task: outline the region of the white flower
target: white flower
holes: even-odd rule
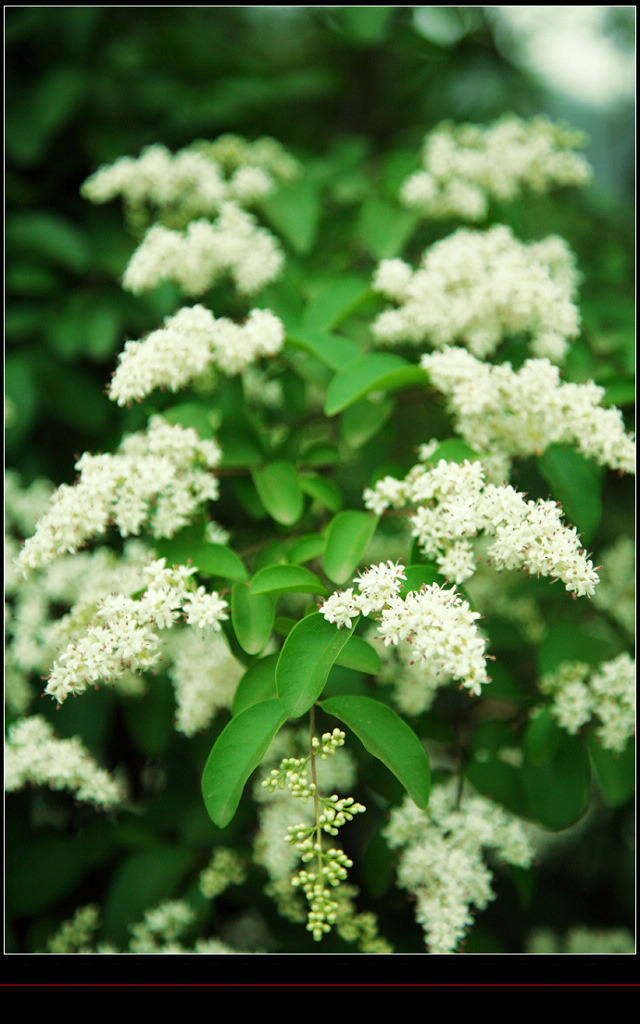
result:
[[[5,787],[7,791],[15,791],[27,785],[47,786],[55,790],[67,789],[74,793],[76,799],[89,802],[104,808],[116,805],[124,799],[122,787],[104,770],[100,768],[78,738],[63,740],[56,737],[53,729],[41,715],[36,715],[16,721],[11,727],[5,745]]]
[[[551,697],[551,712],[563,729],[574,734],[593,718],[597,719],[595,732],[603,747],[620,753],[635,733],[635,702],[636,684],[635,661],[628,653],[623,653],[592,672],[588,665],[578,662],[564,662],[553,672],[545,674],[540,680],[540,690]]]
[[[283,345],[284,329],[280,320],[268,310],[253,309],[244,324],[236,324],[226,318],[216,318],[202,305],[183,308],[172,316],[166,318],[163,327],[149,334],[145,339],[126,343],[109,388],[110,398],[123,406],[134,400],[139,401],[157,388],[165,388],[174,392],[184,387],[213,366],[230,375],[238,374],[258,358],[275,355]]]
[[[586,136],[540,116],[525,122],[511,113],[487,126],[443,122],[427,135],[423,144],[422,169],[411,175],[402,186],[401,195],[404,202],[429,218],[459,217],[465,220],[478,221],[487,217],[490,200],[509,201],[519,197],[526,189],[539,194],[555,187],[582,185],[590,180],[591,170],[585,158],[576,151],[586,144]]]
[[[153,416],[147,430],[126,436],[115,454],[93,455],[85,453],[76,464],[80,476],[74,486],[62,485],[51,499],[49,507],[38,522],[34,535],[27,540],[16,562],[25,573],[50,562],[65,552],[74,552],[94,536],[102,534],[113,521],[123,537],[139,533],[145,522],[150,522],[154,537],[172,536],[187,523],[200,504],[218,498],[218,482],[212,471],[221,460],[221,450],[215,441],[200,439],[195,430],[168,423],[159,416]]]
[[[483,684],[488,682],[484,653],[485,641],[480,637],[475,623],[479,616],[454,588],[447,589],[436,584],[424,585],[419,592],[409,591],[403,599],[399,594],[400,581],[407,577],[403,564],[387,562],[371,567],[355,580],[361,588],[360,594],[354,594],[352,588],[332,595],[319,608],[326,620],[338,625],[349,624],[357,613],[367,615],[374,611],[379,622],[377,633],[386,646],[408,641],[416,659],[421,658],[428,662],[436,674],[456,679],[474,694],[479,694]]]
[[[200,219],[191,221],[184,231],[169,229],[158,223],[150,228],[131,258],[123,276],[123,287],[136,294],[152,289],[165,280],[174,280],[187,295],[199,296],[229,274],[239,292],[252,295],[279,276],[283,262],[283,256],[276,239],[266,228],[259,226],[255,218],[234,203],[226,202],[215,221]]]
[[[353,622],[361,613],[358,595],[354,595],[353,588],[349,588],[344,591],[337,591],[325,600],[321,608],[322,613],[328,621],[335,624],[340,628],[344,626],[350,629]]]
[[[107,683],[117,678],[127,670],[143,672],[155,665],[162,657],[162,631],[170,629],[183,616],[198,627],[220,629],[219,622],[227,618],[227,604],[215,593],[207,594],[202,587],[194,593],[191,577],[197,570],[190,566],[167,567],[162,559],[149,563],[145,573],[147,583],[138,598],[110,595],[97,602],[95,613],[96,623],[89,625],[85,633],[71,640],[52,665],[45,691],[61,704],[69,695],[83,693],[89,684]]]
[[[434,786],[428,810],[421,811],[407,797],[400,806],[393,808],[384,834],[390,848],[399,849],[398,884],[410,892],[415,900],[415,916],[424,931],[428,951],[433,954],[451,954],[457,952],[473,920],[473,910],[483,910],[495,896],[491,886],[492,876],[484,859],[484,849],[492,850],[499,860],[523,867],[530,866],[534,852],[524,826],[512,815],[487,799],[469,791],[467,785],[460,800],[453,780]]]
[[[505,337],[523,334],[534,340],[544,338],[545,351],[563,357],[569,340],[577,336],[579,329],[579,313],[574,301],[578,280],[574,257],[566,243],[556,236],[532,243],[519,242],[507,226],[497,225],[486,231],[460,229],[425,250],[420,266],[414,271],[400,260],[381,261],[372,286],[399,306],[382,312],[373,323],[373,332],[380,342],[391,345],[400,343],[423,344],[439,349],[452,344],[464,345],[479,359],[491,355]]]
[[[582,454],[599,464],[631,473],[635,473],[635,438],[627,432],[619,409],[602,407],[605,390],[591,381],[581,384],[562,382],[558,368],[547,359],[529,359],[515,372],[510,363],[492,365],[481,361],[462,348],[447,347],[442,351],[424,355],[420,361],[434,386],[446,396],[449,410],[455,418],[457,432],[477,450],[498,451],[513,457],[539,454],[552,444],[574,444]]]

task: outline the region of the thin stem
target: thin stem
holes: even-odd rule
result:
[[[316,771],[315,751],[313,740],[315,736],[315,708],[313,705],[310,710],[310,760],[313,789],[314,805],[316,824],[316,842],[317,846],[318,882],[321,878],[322,868],[322,855],[321,851],[322,837],[320,819],[320,804],[318,796],[317,776]]]

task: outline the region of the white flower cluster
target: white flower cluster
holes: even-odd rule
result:
[[[364,492],[364,505],[379,515],[392,505],[397,508],[417,503],[418,509],[409,517],[412,531],[425,555],[435,560],[442,574],[459,584],[474,575],[477,562],[472,541],[480,532],[493,539],[486,553],[498,569],[524,568],[528,573],[562,580],[567,590],[578,596],[592,596],[600,577],[581,545],[576,529],[563,523],[561,506],[550,500],[528,500],[511,485],[486,484],[482,463],[478,461],[457,463],[441,459],[436,466],[415,465],[402,482],[386,476]]]
[[[385,310],[373,321],[375,339],[384,344],[427,344],[437,349],[452,344],[464,345],[480,359],[491,355],[506,337],[520,335],[530,337],[532,354],[560,361],[566,353],[568,341],[579,334],[580,315],[574,301],[578,280],[574,256],[565,241],[556,235],[537,242],[523,243],[516,239],[511,229],[503,225],[497,225],[484,232],[462,228],[427,248],[416,271],[399,258],[380,261],[372,286],[399,307]]]
[[[417,716],[431,707],[438,691],[446,682],[431,663],[421,658],[416,660],[411,644],[384,645],[380,651],[381,669],[376,678],[378,684],[392,686],[392,699],[402,713],[411,716]],[[368,639],[375,640],[375,628]]]
[[[157,223],[149,229],[133,254],[123,275],[123,288],[136,294],[151,290],[165,280],[171,280],[178,284],[185,294],[192,296],[202,295],[225,277],[230,276],[239,293],[251,295],[277,278],[283,266],[283,254],[276,239],[266,228],[259,226],[255,217],[235,204],[226,202],[214,222],[201,218],[190,222],[185,230],[173,229]]]
[[[98,929],[100,924],[99,908],[93,904],[89,904],[77,909],[72,918],[62,923],[57,932],[50,936],[47,942],[47,952],[53,954],[72,954],[92,952],[95,933]]]
[[[551,711],[561,727],[573,735],[592,718],[598,719],[595,733],[604,748],[620,753],[635,733],[635,703],[636,683],[635,660],[626,652],[613,659],[603,664],[595,672],[586,664],[575,662],[565,662],[554,672],[543,675],[539,684],[541,692],[551,697]]]
[[[63,484],[52,497],[50,506],[38,523],[34,535],[27,539],[17,560],[23,572],[45,565],[63,553],[75,551],[96,535],[103,534],[112,523],[124,538],[138,533],[148,521],[155,537],[170,537],[189,522],[196,509],[205,502],[218,498],[218,482],[212,471],[220,463],[221,451],[215,440],[202,440],[194,429],[170,424],[158,415],[150,419],[148,429],[125,437],[115,454],[83,455],[76,464],[80,476],[74,485]]]
[[[195,922],[195,913],[192,907],[184,900],[171,900],[145,912],[142,922],[132,926],[132,938],[130,942],[130,952],[141,953],[155,952],[157,946],[171,943],[182,936],[189,926]]]
[[[188,220],[217,213],[224,203],[231,201],[244,205],[251,204],[271,193],[279,180],[288,180],[296,176],[300,165],[275,140],[264,138],[251,143],[239,137],[230,135],[221,137],[213,143],[200,142],[173,154],[163,145],[152,145],[143,150],[139,158],[123,157],[112,164],[101,167],[84,182],[80,194],[93,203],[105,203],[121,195],[130,213],[134,217],[147,208],[171,218]]]
[[[586,144],[586,136],[561,124],[555,124],[542,115],[526,122],[511,113],[487,126],[443,122],[425,137],[422,153],[422,169],[411,175],[402,186],[401,196],[405,204],[432,219],[454,217],[476,222],[487,217],[491,200],[506,202],[516,199],[526,190],[541,194],[555,187],[584,185],[591,179],[591,168],[582,154],[576,151]]]
[[[199,890],[207,899],[215,899],[231,885],[239,885],[244,883],[246,879],[246,872],[243,860],[235,850],[225,847],[217,847],[214,852],[207,866],[201,872],[199,878]]]
[[[449,410],[455,418],[456,431],[477,450],[501,451],[512,457],[540,454],[550,445],[560,443],[575,445],[583,455],[601,465],[635,474],[635,436],[627,433],[621,411],[601,405],[606,391],[592,381],[581,383],[562,382],[558,368],[547,359],[528,359],[517,372],[508,362],[497,365],[486,363],[459,347],[446,347],[443,351],[425,354],[420,363],[427,372],[433,385],[446,396]]]
[[[83,636],[70,642],[52,666],[45,691],[61,704],[69,695],[83,693],[88,685],[111,681],[127,670],[144,671],[155,665],[162,655],[159,631],[171,628],[181,616],[190,624],[219,631],[223,620],[227,618],[227,603],[215,592],[207,593],[202,586],[195,589],[189,579],[198,570],[194,567],[179,566],[167,569],[164,559],[151,562],[145,569],[145,589],[139,597],[128,597],[122,594],[109,595],[97,604],[94,622]]]
[[[168,674],[173,686],[177,707],[175,725],[177,731],[187,736],[192,736],[208,727],[213,720],[218,710],[231,708],[237,685],[246,668],[231,653],[224,638],[217,632],[200,635],[191,629],[177,631],[169,637],[165,651],[170,663]],[[197,626],[206,624],[206,608],[204,604],[200,606],[200,613],[193,622],[193,601],[190,608],[192,622]]]
[[[595,955],[634,954],[636,950],[635,938],[632,932],[624,928],[600,929],[577,925],[568,930],[564,937],[549,929],[543,928],[535,929],[528,938],[526,953],[553,955],[559,954],[582,955]]]
[[[257,359],[274,355],[281,349],[284,338],[284,328],[280,319],[268,310],[253,309],[243,324],[237,324],[225,317],[217,318],[200,304],[180,309],[177,313],[166,318],[163,327],[152,332],[142,340],[126,342],[110,384],[109,397],[123,407],[133,400],[139,401],[158,387],[176,392],[213,367],[230,376],[238,374]]]
[[[389,562],[372,566],[353,582],[358,582],[358,594],[351,588],[331,595],[319,608],[326,619],[340,627],[346,624],[350,629],[351,621],[360,614],[368,615],[373,612],[378,620],[377,635],[384,640],[385,645],[396,645],[403,640],[411,644],[414,660],[422,659],[429,662],[431,671],[441,677],[456,679],[473,694],[480,694],[482,685],[489,682],[484,653],[485,641],[478,632],[476,622],[480,617],[454,588],[447,588],[436,583],[422,586],[421,591],[409,591],[403,598],[400,593],[401,582],[406,576],[404,565]]]
[[[630,638],[634,638],[636,630],[635,544],[632,537],[621,536],[601,554],[601,581],[594,598],[594,603],[599,609],[608,613]]]
[[[473,912],[484,909],[495,896],[491,886],[492,874],[484,860],[484,850],[490,850],[500,861],[526,868],[531,864],[534,852],[523,824],[505,810],[484,797],[465,791],[458,805],[455,779],[433,788],[428,811],[419,810],[407,797],[400,806],[393,808],[384,835],[390,847],[399,850],[398,884],[409,891],[415,901],[415,917],[424,930],[426,947],[431,954],[455,954],[473,923]]]
[[[170,900],[146,911],[142,920],[130,926],[132,936],[126,949],[122,950],[111,943],[97,942],[95,934],[100,927],[100,912],[96,905],[90,904],[79,908],[70,920],[65,921],[47,941],[46,952],[56,954],[82,954],[117,955],[122,953],[143,955],[148,954],[176,955],[185,954],[213,955],[226,954],[235,954],[239,951],[216,939],[198,939],[191,948],[183,944],[184,934],[196,923],[196,913],[192,906],[184,900]]]
[[[99,767],[79,738],[61,739],[56,736],[52,727],[42,715],[34,715],[18,720],[10,727],[4,750],[5,772],[5,789],[9,792],[18,790],[28,785],[45,786],[55,790],[70,790],[77,800],[91,803],[101,808],[113,807],[122,802],[124,795],[122,788],[107,771]]]

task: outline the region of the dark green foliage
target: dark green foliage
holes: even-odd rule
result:
[[[369,285],[378,259],[399,256],[411,262],[455,225],[421,222],[398,202],[398,184],[417,167],[423,134],[442,120],[489,122],[508,110],[529,117],[551,106],[541,87],[505,57],[482,7],[427,8],[419,31],[412,7],[15,7],[6,9],[6,457],[27,482],[42,475],[56,484],[73,481],[76,455],[111,450],[155,411],[221,442],[221,496],[211,514],[232,532],[231,546],[208,542],[201,520],[156,549],[171,564],[190,558],[208,583],[225,590],[232,611],[224,633],[245,669],[232,711],[191,743],[173,731],[169,680],[159,678],[141,701],[92,694],[49,716],[62,735],[80,734],[110,765],[122,765],[136,784],[131,803],[112,825],[63,794],[32,792],[7,797],[7,951],[32,953],[83,902],[102,905],[106,940],[126,944],[129,925],[158,902],[188,893],[216,843],[246,852],[256,826],[255,811],[241,801],[244,786],[285,720],[302,718],[317,700],[323,729],[341,722],[358,737],[359,793],[368,810],[367,834],[354,831],[357,856],[350,880],[362,890],[358,909],[373,910],[398,952],[424,952],[411,908],[393,884],[394,858],[380,836],[391,808],[408,792],[423,807],[429,796],[429,764],[420,741],[446,744],[463,776],[482,793],[552,831],[580,823],[583,839],[568,843],[548,873],[500,880],[500,894],[478,931],[477,952],[521,952],[531,927],[634,923],[629,817],[634,785],[633,749],[610,755],[591,736],[567,737],[545,711],[527,726],[537,676],[572,658],[596,666],[628,646],[617,625],[585,599],[574,603],[546,581],[521,580],[516,594],[536,596],[548,630],[537,649],[497,610],[482,623],[499,658],[486,720],[468,695],[442,692],[432,711],[405,722],[388,706],[386,689],[371,684],[381,665],[377,650],[354,630],[337,630],[317,614],[316,602],[330,590],[349,585],[381,523],[362,509],[362,490],[387,472],[402,476],[415,462],[416,447],[435,436],[444,439],[433,458],[473,458],[472,449],[452,437],[449,418],[410,349],[377,353],[368,326],[384,305]],[[279,315],[287,328],[284,354],[268,367],[285,394],[284,411],[246,405],[238,379],[216,381],[215,402],[195,391],[179,396],[155,393],[134,409],[117,409],[104,392],[125,340],[142,337],[178,308],[183,298],[171,284],[134,299],[118,283],[137,241],[116,204],[96,208],[79,197],[79,186],[97,167],[159,141],[172,150],[225,133],[277,139],[304,162],[305,178],[261,203],[260,217],[283,241],[287,270],[254,301]],[[599,189],[533,198],[493,213],[524,239],[560,233],[574,249],[581,272],[582,332],[562,373],[570,381],[594,379],[634,425],[633,187],[617,195]],[[634,485],[588,463],[574,451],[556,446],[517,466],[513,483],[529,496],[558,499],[595,558],[634,527]],[[302,928],[280,918],[261,892],[265,877],[257,869],[243,892],[226,894],[211,934],[220,934],[252,900],[269,925],[273,952],[315,952]],[[411,588],[443,580],[414,547],[404,555]],[[204,299],[216,314],[242,318],[248,309],[222,285]],[[354,947],[331,937],[321,952],[355,952]],[[498,357],[522,360],[516,339]],[[519,766],[499,756],[504,745],[520,754]],[[308,396],[322,392],[325,408],[309,405]],[[626,181],[633,183],[633,159],[627,155]]]

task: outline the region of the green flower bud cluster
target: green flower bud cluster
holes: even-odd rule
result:
[[[366,809],[351,797],[340,798],[336,793],[325,797],[318,793],[315,781],[315,758],[325,760],[345,742],[345,733],[337,728],[318,737],[312,736],[309,756],[303,758],[287,757],[282,760],[278,769],[273,769],[261,785],[271,793],[287,788],[292,795],[306,801],[313,796],[315,811],[314,822],[289,826],[286,842],[294,846],[304,865],[315,861],[313,870],[303,869],[292,878],[292,886],[304,892],[309,906],[307,927],[317,942],[335,924],[339,906],[334,889],[347,878],[347,871],[353,863],[343,851],[334,847],[324,851],[322,844],[322,832],[335,837],[341,826]],[[309,777],[307,769],[310,764],[314,782]]]
[[[344,852],[336,848],[323,852],[320,844],[305,839],[304,844],[305,852],[302,860],[307,860],[317,855],[320,867],[318,871],[301,870],[292,881],[293,885],[302,888],[309,904],[307,930],[311,931],[315,940],[319,941],[325,933],[329,932],[336,919],[339,903],[333,896],[329,887],[337,887],[347,876],[347,870],[353,863]],[[311,845],[312,851],[308,850]]]

